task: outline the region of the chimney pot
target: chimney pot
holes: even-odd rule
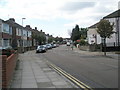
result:
[[[37,30],[37,27],[35,27],[35,30]]]
[[[14,18],[10,18],[9,20],[15,22],[15,19]]]

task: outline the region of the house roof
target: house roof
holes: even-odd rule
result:
[[[0,20],[0,21],[7,24],[7,22],[1,19]]]
[[[113,18],[120,17],[120,9],[118,10],[117,10],[114,12],[104,17],[103,18],[103,19],[108,18]]]
[[[6,22],[10,25],[14,27],[23,28],[24,28],[24,27],[16,23],[15,21],[7,20]]]
[[[99,23],[98,21],[97,23],[87,28],[96,28]]]
[[[0,18],[0,21],[4,21],[3,22],[5,21]]]

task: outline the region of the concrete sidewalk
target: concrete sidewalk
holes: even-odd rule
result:
[[[102,56],[103,57],[104,56],[104,52],[99,52],[95,51],[97,52],[85,51],[81,50],[75,47],[74,47],[73,51],[84,55],[97,56]],[[113,59],[117,59],[117,61],[120,57],[120,54],[115,54],[115,52],[106,52],[106,57],[113,58]]]
[[[36,56],[40,54],[36,54],[35,51],[29,51],[27,52],[19,55],[19,62],[18,60],[17,65],[15,73],[10,88],[77,88],[77,86],[73,84],[73,83],[63,76],[57,73],[52,69],[48,66],[45,60],[41,58],[39,58]]]

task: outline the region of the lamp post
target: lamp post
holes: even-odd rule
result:
[[[22,18],[22,27],[23,25],[23,20],[27,19],[26,18]]]
[[[22,30],[22,51],[24,54],[24,41],[23,38],[24,40],[23,35],[23,28]],[[23,25],[23,20],[27,19],[26,18],[22,18],[22,27]]]

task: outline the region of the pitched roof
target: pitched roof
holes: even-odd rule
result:
[[[87,28],[96,28],[99,23],[98,21],[97,23]]]
[[[117,10],[114,12],[104,17],[103,18],[103,19],[108,18],[113,18],[120,17],[120,9],[118,10]]]
[[[14,27],[23,28],[24,28],[24,27],[13,21],[9,20],[5,21],[10,25]]]

